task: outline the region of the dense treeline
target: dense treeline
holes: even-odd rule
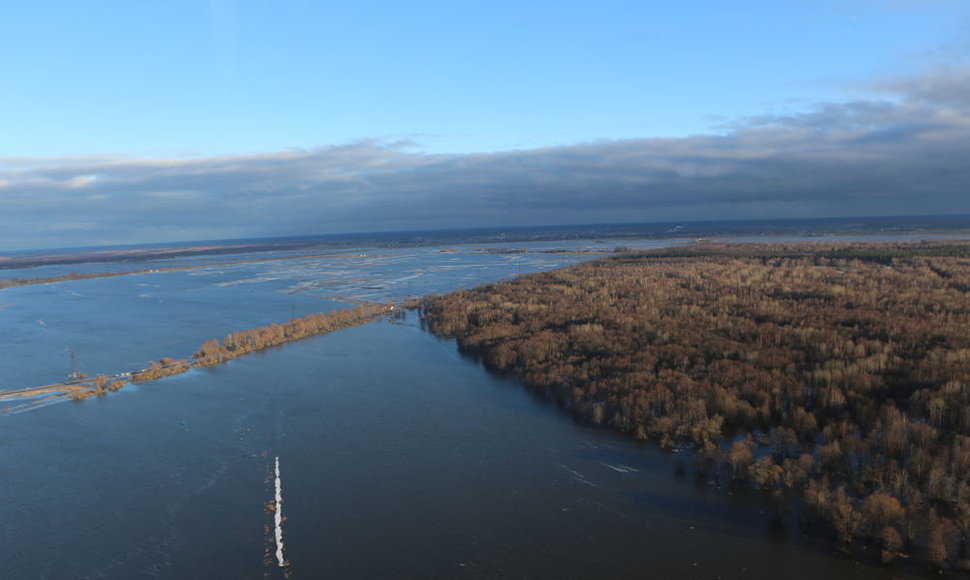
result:
[[[202,344],[199,350],[193,355],[195,367],[209,366],[256,351],[281,344],[359,324],[376,318],[389,311],[387,306],[376,304],[370,304],[324,313],[317,313],[293,319],[281,324],[272,324],[254,329],[234,332],[227,335],[222,341],[211,339]]]
[[[386,305],[370,304],[324,313],[316,313],[284,322],[231,333],[222,339],[209,339],[193,355],[191,360],[166,358],[151,362],[150,367],[113,380],[101,374],[93,378],[90,385],[73,384],[65,389],[72,399],[79,400],[117,390],[129,382],[139,382],[157,379],[185,372],[191,369],[215,365],[225,361],[274,346],[368,322],[392,310]]]
[[[70,273],[63,275],[47,277],[31,278],[20,278],[0,279],[0,289],[17,286],[52,283],[67,281],[83,280],[97,278],[120,276],[135,273],[142,273],[147,271],[136,271],[134,272],[114,272],[92,273]]]
[[[751,243],[709,242],[672,246],[643,253],[641,255],[663,257],[707,257],[722,256],[770,258],[800,257],[856,259],[865,261],[888,262],[894,259],[921,257],[968,257],[970,246],[965,241],[949,240],[893,243],[851,242],[801,242],[797,243],[785,242],[774,243],[766,242]]]
[[[481,356],[490,368],[519,375],[526,385],[550,396],[588,420],[669,445],[690,441],[717,476],[750,482],[777,495],[800,490],[808,519],[830,527],[847,548],[864,542],[875,547],[886,562],[908,551],[939,568],[965,565],[970,518],[970,244],[731,244],[681,247],[653,253],[628,254],[427,299],[421,304],[424,320],[434,333],[456,338],[462,350]]]

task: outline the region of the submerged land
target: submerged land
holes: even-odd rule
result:
[[[563,254],[566,264],[600,253],[613,255],[552,271],[510,277],[476,288],[410,300],[428,331],[457,340],[460,351],[480,359],[494,372],[514,377],[543,398],[560,404],[583,422],[677,451],[690,450],[696,476],[728,494],[750,489],[765,496],[779,520],[797,521],[806,537],[832,538],[841,551],[856,558],[934,570],[969,569],[970,487],[970,244],[964,241],[894,242],[711,243],[671,225],[665,235],[683,234],[673,247],[653,251],[629,250],[618,234],[606,245],[521,248],[512,235],[476,234],[465,240],[490,242],[490,247],[444,245],[426,250],[428,256],[442,256],[442,272],[463,255],[472,263]],[[141,368],[0,393],[7,410],[43,406],[51,401],[102,396],[131,382],[149,381],[215,364],[281,344],[382,318],[411,294],[412,266],[396,266],[385,280],[348,273],[372,261],[354,250],[338,275],[355,277],[357,287],[378,294],[395,284],[392,302],[360,295],[343,299],[328,291],[326,300],[355,302],[358,308],[290,317],[273,315],[190,350],[196,340],[226,332],[199,333],[181,354],[151,342],[157,361]],[[305,259],[332,268],[342,254],[311,245],[275,253],[258,250],[226,260],[211,246],[200,261],[165,264],[166,256],[125,258],[120,268],[76,273],[41,266],[33,276],[10,277],[3,295],[48,292],[84,305],[84,285],[102,288],[94,278],[134,277],[125,287],[145,287],[149,277],[207,275],[210,269],[244,270],[252,281],[271,280],[263,271],[282,276],[270,292],[287,296],[322,271],[289,268]],[[233,274],[185,288],[216,288],[213,298],[244,277]],[[892,234],[913,226],[899,222],[866,232]],[[145,290],[146,306],[169,309]],[[568,241],[568,234],[549,230],[541,234]],[[789,234],[810,232],[802,221]],[[47,332],[48,321],[27,321]],[[258,308],[256,296],[239,303]],[[511,261],[502,276],[518,273]]]
[[[64,382],[12,390],[0,391],[0,404],[7,404],[0,412],[20,411],[47,404],[61,398],[68,398],[78,401],[94,396],[103,396],[128,384],[154,380],[217,364],[249,354],[294,341],[369,322],[383,315],[394,311],[393,305],[367,304],[326,313],[317,313],[266,326],[233,332],[221,339],[209,339],[203,343],[190,359],[163,357],[151,363],[149,367],[132,372],[122,372],[111,375],[100,374],[90,377],[81,373]]]
[[[725,486],[752,485],[775,496],[780,506],[803,506],[802,524],[808,529],[831,532],[849,553],[865,549],[887,562],[899,557],[914,557],[937,569],[970,567],[966,558],[970,531],[970,299],[970,242],[873,244],[725,244],[689,246],[618,256],[425,299],[420,308],[431,332],[456,339],[462,351],[481,358],[492,370],[517,376],[528,387],[567,408],[584,420],[669,446],[688,444],[696,450],[698,473]]]
[[[454,244],[541,242],[566,240],[667,239],[678,237],[686,238],[790,236],[807,237],[841,235],[857,236],[965,234],[970,228],[970,215],[936,216],[905,216],[721,221],[634,223],[468,229],[317,235],[125,246],[9,252],[0,251],[0,271],[40,266],[101,263],[122,264],[164,259],[278,252],[304,252],[366,247],[377,248],[415,247]]]

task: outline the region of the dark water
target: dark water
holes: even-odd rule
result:
[[[119,391],[105,398],[57,405],[0,418],[0,476],[6,491],[0,504],[2,573],[3,578],[277,578],[280,570],[263,562],[271,517],[263,505],[273,497],[269,476],[274,456],[280,457],[284,502],[286,555],[294,578],[806,578],[900,578],[902,571],[854,564],[830,555],[827,548],[807,545],[790,528],[772,529],[767,504],[756,494],[728,495],[674,474],[674,456],[609,433],[577,425],[558,409],[538,401],[513,381],[495,377],[456,352],[454,344],[425,334],[412,318],[402,324],[382,321],[295,343],[218,366]]]
[[[233,331],[260,326],[315,312],[344,308],[346,304],[244,285],[219,285],[234,280],[223,273],[199,272],[128,276],[9,288],[0,292],[0,320],[6,333],[0,340],[0,388],[13,388],[46,384],[64,380],[72,368],[70,353],[74,352],[78,369],[91,375],[108,374],[145,368],[149,361],[165,357],[188,358],[207,338],[219,338]]]

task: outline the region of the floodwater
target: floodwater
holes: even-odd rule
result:
[[[272,515],[263,506],[273,498],[272,465],[278,455],[283,484],[285,553],[293,578],[778,578],[898,578],[900,571],[858,565],[830,555],[826,548],[807,545],[787,527],[773,527],[767,504],[756,494],[728,495],[675,473],[675,456],[605,431],[579,426],[560,410],[534,398],[512,380],[496,377],[457,353],[453,342],[439,340],[422,331],[412,317],[402,323],[382,321],[290,344],[218,366],[128,388],[104,398],[52,406],[3,418],[0,470],[6,493],[2,504],[4,578],[253,578],[282,576],[274,557],[263,563],[267,547],[273,550]]]
[[[126,388],[105,397],[53,405],[22,413],[0,415],[0,477],[6,492],[0,505],[2,578],[338,578],[342,579],[561,578],[898,578],[913,575],[913,570],[858,564],[835,556],[826,541],[804,539],[790,517],[776,524],[771,504],[757,492],[728,494],[691,475],[690,458],[574,422],[566,412],[534,397],[512,379],[497,377],[457,352],[454,342],[431,337],[411,314],[402,321],[384,320],[289,344],[212,367]],[[489,254],[421,249],[374,252],[340,264],[291,261],[21,287],[0,291],[5,327],[3,371],[36,385],[55,372],[12,359],[10,353],[30,352],[28,327],[57,328],[85,363],[96,359],[78,340],[87,334],[107,372],[126,360],[184,354],[207,337],[311,311],[342,306],[334,298],[396,299],[590,258],[563,254]],[[285,518],[281,524],[287,568],[276,565],[274,515],[265,507],[274,497],[274,461],[278,456]],[[31,360],[64,368],[63,344],[47,339],[50,352]],[[142,283],[157,284],[144,292],[161,301],[158,312],[140,306]]]
[[[188,358],[205,340],[311,313],[348,307],[342,300],[390,302],[431,293],[443,293],[520,274],[572,264],[598,256],[578,253],[548,253],[567,250],[610,251],[614,244],[544,242],[514,245],[531,253],[501,253],[501,244],[397,249],[362,248],[302,258],[292,253],[260,253],[205,257],[211,262],[258,260],[246,263],[205,266],[200,257],[136,263],[138,270],[162,270],[122,276],[12,287],[0,291],[0,358],[0,390],[61,382],[73,369],[93,375],[137,370],[162,357]],[[72,272],[130,271],[132,264],[74,264],[3,271],[5,276],[23,278],[59,276]],[[624,244],[633,247],[663,247],[675,242],[658,240]],[[193,265],[189,270],[163,271],[167,267]]]

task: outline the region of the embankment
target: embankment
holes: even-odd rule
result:
[[[272,347],[368,322],[394,310],[394,305],[368,304],[326,313],[317,313],[257,328],[233,332],[221,339],[211,339],[204,342],[190,359],[177,359],[165,357],[138,371],[79,378],[65,382],[0,392],[0,404],[8,404],[0,412],[21,411],[51,403],[64,398],[79,400],[117,390],[130,383],[148,381],[182,373],[192,369],[206,367]]]

